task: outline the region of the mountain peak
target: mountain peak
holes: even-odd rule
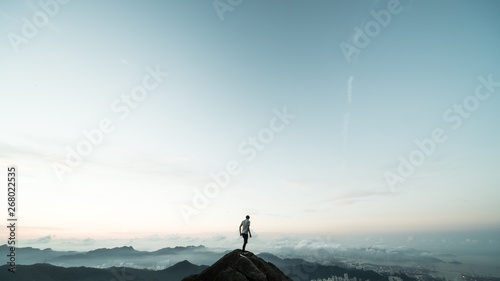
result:
[[[293,280],[289,278],[274,265],[258,257],[250,252],[246,252],[245,255],[241,255],[241,250],[237,249],[227,254],[212,265],[199,274],[185,278],[183,281],[199,281],[206,280],[221,281],[226,280],[251,281],[266,281],[270,280],[277,281],[289,281]]]
[[[128,254],[138,252],[131,246],[121,246],[123,247],[107,248],[99,248],[95,250],[90,251],[86,254],[93,255],[107,253],[126,254]]]

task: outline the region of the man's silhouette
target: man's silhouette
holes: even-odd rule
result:
[[[245,253],[245,248],[248,241],[248,237],[252,237],[250,229],[250,220],[249,222],[250,217],[251,216],[247,215],[245,220],[242,221],[239,227],[240,236],[242,236],[244,240],[242,248],[242,253]]]

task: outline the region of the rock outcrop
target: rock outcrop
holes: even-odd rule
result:
[[[241,250],[237,249],[227,254],[212,265],[199,274],[187,277],[182,281],[225,281],[229,280],[238,281],[293,281],[289,278],[274,265],[258,257],[250,252],[246,252],[244,256],[240,256]]]

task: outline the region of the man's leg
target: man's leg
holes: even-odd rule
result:
[[[242,251],[245,252],[246,245],[248,240],[248,234],[243,234],[243,238],[244,240],[243,244]]]

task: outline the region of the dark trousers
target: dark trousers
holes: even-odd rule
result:
[[[242,250],[245,251],[245,248],[248,241],[248,234],[244,234],[243,232],[242,236],[244,240]]]

